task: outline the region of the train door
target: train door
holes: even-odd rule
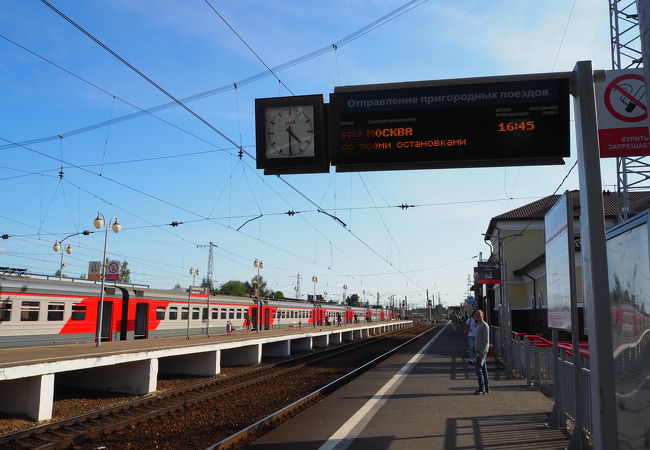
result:
[[[112,341],[112,323],[113,301],[108,301],[104,300],[103,302],[101,324],[101,341]]]
[[[269,329],[271,321],[271,316],[270,318],[271,313],[270,310],[270,306],[269,308],[268,306],[264,308],[264,329],[267,330]]]
[[[256,306],[251,307],[252,323],[253,329],[257,330],[258,324],[258,307]]]
[[[147,323],[148,325],[148,315],[149,307],[148,303],[141,302],[136,304],[135,326],[134,335],[134,339],[146,339],[148,336]]]

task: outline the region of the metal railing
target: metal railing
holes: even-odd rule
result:
[[[581,390],[575,393],[573,353],[571,342],[559,342],[555,355],[551,342],[539,336],[513,332],[511,337],[505,341],[501,329],[497,327],[490,327],[493,356],[503,359],[504,355],[504,345],[510,345],[513,372],[525,378],[528,386],[536,388],[545,394],[554,398],[555,404],[553,412],[557,417],[551,419],[551,423],[564,428],[567,420],[575,423],[576,413],[576,407],[580,408],[583,419],[583,431],[588,435],[592,435],[589,355],[587,344],[581,344],[580,356],[579,360],[580,382]],[[558,374],[556,380],[554,365],[554,358],[557,363]]]

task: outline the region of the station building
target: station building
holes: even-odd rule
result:
[[[544,216],[557,201],[561,195],[551,195],[494,217],[490,220],[484,238],[490,245],[492,249],[489,261],[501,261],[501,278],[508,281],[502,284],[488,285],[485,300],[485,307],[488,311],[488,317],[491,325],[499,326],[500,309],[505,287],[507,286],[507,299],[510,305],[512,326],[513,331],[542,335],[551,335],[547,325],[547,296],[544,229]],[[573,206],[573,216],[575,236],[576,289],[579,314],[580,329],[582,330],[584,294],[582,280],[582,255],[580,251],[580,212],[579,191],[571,191]],[[617,194],[605,191],[603,197],[605,230],[619,222],[618,212],[619,208]],[[650,192],[646,191],[629,192],[630,217],[650,207]]]

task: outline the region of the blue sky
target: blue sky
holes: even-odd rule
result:
[[[249,280],[254,274],[253,259],[264,260],[263,274],[270,286],[292,296],[298,272],[302,278],[302,295],[313,292],[312,274],[318,276],[317,292],[340,301],[345,283],[349,292],[385,302],[389,295],[423,306],[426,288],[448,304],[458,304],[467,293],[467,280],[479,252],[490,252],[482,238],[491,217],[552,193],[575,161],[575,146],[564,166],[462,169],[292,175],[284,178],[310,199],[346,222],[347,230],[323,214],[275,176],[264,176],[249,157],[240,161],[232,145],[178,106],[74,135],[68,132],[169,102],[165,96],[39,1],[5,0],[0,9],[0,92],[1,184],[4,194],[0,200],[0,233],[13,236],[0,242],[0,265],[26,268],[35,273],[53,274],[61,260],[51,247],[55,240],[92,227],[97,211],[119,218],[123,231],[109,234],[109,257],[128,261],[134,282],[165,288],[191,284],[190,266],[206,272],[207,251],[195,245],[216,242],[214,278],[218,284],[231,279]],[[412,4],[408,10],[346,44],[276,74],[297,95],[332,93],[335,86],[573,70],[577,60],[592,60],[595,68],[610,69],[608,4],[604,1],[473,1],[447,2],[431,0]],[[249,83],[241,83],[266,68],[204,1],[113,0],[96,2],[54,0],[54,5],[178,99],[221,87],[220,92],[191,102],[187,105],[231,139],[254,154],[254,98],[291,95],[272,75]],[[381,0],[248,2],[210,2],[266,64],[272,68],[335,43],[408,2]],[[65,275],[77,276],[88,271],[88,261],[101,259],[103,233],[68,238],[75,252],[65,258]],[[9,39],[109,92],[103,92],[11,43]],[[616,184],[615,164],[602,162],[603,187]],[[7,148],[7,141],[22,142],[59,134],[64,138]],[[562,188],[578,188],[575,170]],[[424,206],[408,209],[384,208],[404,203]],[[281,213],[290,210],[307,211],[291,217]],[[237,230],[248,218],[264,216]],[[186,222],[176,228],[167,225],[173,221]],[[63,180],[57,176],[63,159]]]

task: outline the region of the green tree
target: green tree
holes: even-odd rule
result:
[[[128,262],[126,261],[121,262],[120,275],[121,282],[126,283],[130,283],[131,281],[130,275],[131,271],[128,267]]]
[[[357,307],[361,306],[360,300],[358,294],[355,293],[347,297],[346,300],[347,305],[353,307]]]
[[[251,293],[255,293],[256,286],[260,296],[266,296],[270,293],[267,289],[267,283],[262,276],[256,277],[258,276],[254,276],[251,281],[251,285],[252,289]]]
[[[236,296],[247,297],[249,294],[251,289],[249,283],[236,280],[231,280],[222,284],[219,288],[217,292],[223,295]]]
[[[217,293],[217,291],[215,288],[214,283],[210,281],[207,277],[203,277],[200,286],[201,287],[209,288],[211,296]]]
[[[275,298],[283,298],[285,297],[282,291],[273,291],[271,295]]]

